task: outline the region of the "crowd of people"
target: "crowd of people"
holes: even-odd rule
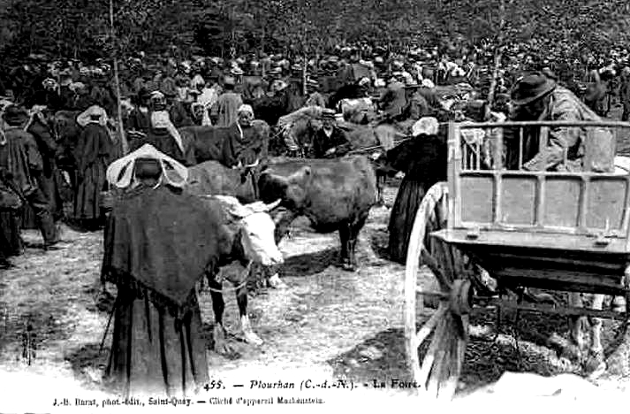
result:
[[[585,67],[590,69],[578,83],[576,72],[567,75],[567,65],[530,55],[516,48],[506,48],[492,96],[493,108],[486,108],[492,82],[494,55],[483,48],[463,48],[449,55],[434,48],[411,48],[402,53],[394,53],[384,47],[357,46],[336,48],[330,54],[307,60],[300,56],[294,58],[281,54],[258,56],[250,55],[229,59],[196,56],[178,61],[172,57],[139,55],[120,62],[117,83],[112,65],[101,60],[88,64],[75,60],[50,60],[34,54],[21,66],[10,71],[0,82],[1,137],[0,148],[0,189],[5,207],[0,214],[3,241],[0,256],[1,266],[8,266],[7,257],[22,252],[19,231],[20,226],[37,226],[41,231],[45,249],[54,249],[59,240],[57,223],[65,216],[85,229],[101,228],[103,221],[103,198],[106,190],[105,169],[110,162],[122,155],[119,119],[132,150],[148,143],[185,165],[189,165],[178,128],[196,125],[210,125],[232,129],[230,166],[237,165],[242,142],[255,142],[258,138],[250,123],[254,117],[274,126],[282,116],[307,106],[327,107],[332,110],[323,112],[322,127],[314,132],[313,157],[342,156],[348,149],[347,137],[336,125],[337,103],[345,98],[372,98],[378,103],[379,115],[375,118],[362,117],[351,120],[357,123],[415,121],[431,115],[441,121],[453,118],[453,99],[439,91],[451,85],[465,91],[463,116],[455,119],[485,120],[491,111],[516,116],[508,105],[511,90],[520,73],[527,69],[536,69],[548,79],[566,86],[600,117],[608,115],[613,94],[624,107],[622,120],[630,117],[630,70],[627,51],[614,51],[606,58],[588,57]],[[64,212],[63,199],[72,199],[72,213]],[[64,112],[69,123],[61,124],[56,116]],[[21,206],[29,214],[17,214]]]
[[[160,160],[172,160],[182,170],[191,165],[180,128],[197,125],[211,125],[226,131],[222,146],[222,161],[229,169],[255,164],[263,154],[262,135],[252,125],[255,118],[275,126],[280,118],[305,107],[328,108],[321,111],[321,127],[314,132],[312,156],[318,158],[343,155],[349,148],[348,136],[337,126],[337,103],[344,99],[374,98],[378,111],[352,119],[357,123],[401,123],[412,119],[411,135],[423,137],[397,147],[397,169],[406,173],[393,207],[389,227],[391,260],[404,262],[415,213],[422,197],[432,184],[445,178],[446,143],[440,138],[438,120],[533,120],[598,121],[610,111],[610,91],[617,88],[625,119],[630,115],[630,72],[627,53],[619,53],[613,61],[590,62],[595,66],[588,74],[593,82],[582,87],[561,74],[565,70],[544,59],[536,60],[517,51],[508,52],[494,82],[493,55],[481,50],[464,50],[456,57],[438,53],[437,49],[416,48],[397,55],[383,48],[347,48],[317,59],[289,58],[281,54],[260,57],[248,56],[232,59],[197,57],[179,62],[170,57],[150,58],[144,55],[121,62],[119,74],[103,60],[89,66],[77,61],[48,62],[36,56],[3,79],[0,132],[0,268],[10,267],[9,257],[22,253],[21,229],[29,224],[23,210],[31,211],[35,226],[42,232],[44,250],[56,249],[60,242],[58,222],[64,218],[87,230],[103,228],[107,185],[125,178],[108,176],[108,167],[126,151],[145,147],[139,168],[127,172],[128,210],[120,210],[107,229],[106,241],[126,232],[144,234],[139,222],[128,226],[126,216],[142,217],[144,213],[140,199],[177,209],[186,207],[202,219],[203,209],[167,188],[168,176]],[[598,148],[587,166],[584,161],[585,132],[571,128],[551,128],[548,147],[541,150],[535,130],[524,135],[524,148],[508,148],[505,165],[510,169],[610,172],[612,160],[604,158],[611,138],[603,129],[595,134]],[[191,366],[202,371],[156,364],[145,372],[133,373],[154,384],[157,392],[177,393],[177,385],[166,380],[170,376],[186,384],[207,380],[207,367],[203,346],[198,350],[182,339],[182,326],[197,326],[175,312],[166,352],[158,348],[149,328],[146,346],[159,362],[165,353],[192,360]],[[136,310],[151,322],[164,309],[158,300],[148,306],[149,297],[129,293],[117,310],[112,349],[113,378],[128,385],[130,359],[152,358],[140,346],[127,356],[130,338],[120,334],[122,327]],[[143,249],[126,236],[106,256],[105,262],[118,272],[132,249]],[[150,281],[158,276],[128,266],[123,277],[133,279],[138,271]],[[465,101],[460,114],[456,113],[455,98]],[[173,223],[173,231],[185,231],[185,225]],[[524,69],[537,69],[533,74],[520,76]],[[201,249],[196,239],[190,239],[191,246]],[[64,209],[64,201],[71,201],[72,209]],[[504,141],[513,144],[507,129]],[[160,256],[163,263],[179,262]],[[197,313],[199,304],[190,301]]]

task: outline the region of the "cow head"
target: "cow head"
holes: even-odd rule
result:
[[[266,204],[260,201],[245,205],[241,204],[235,197],[227,196],[215,196],[221,203],[224,210],[238,221],[238,230],[241,236],[241,246],[243,250],[245,258],[267,266],[281,264],[283,263],[283,257],[274,239],[275,225],[269,213],[273,209],[279,205],[280,199],[270,204]]]
[[[304,207],[306,199],[308,186],[312,176],[312,172],[310,166],[304,166],[297,171],[287,176],[280,175],[273,172],[273,169],[264,170],[259,180],[259,190],[263,200],[272,200],[281,199],[284,203],[286,207],[292,210],[298,210]]]

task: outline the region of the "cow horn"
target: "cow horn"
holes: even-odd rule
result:
[[[251,210],[242,205],[235,197],[222,195],[216,195],[215,198],[220,201],[225,211],[234,216],[238,218],[242,218],[246,217],[251,214]]]
[[[244,207],[253,213],[267,212],[266,211],[266,205],[261,201],[255,201],[255,202],[248,204],[244,205]]]
[[[270,211],[276,208],[281,203],[282,199],[277,199],[277,200],[271,203],[266,205],[266,211]]]
[[[254,163],[246,165],[245,168],[253,168],[258,166],[260,161],[261,160],[257,159],[256,160]]]

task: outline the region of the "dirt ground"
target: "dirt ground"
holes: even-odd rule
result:
[[[211,348],[210,334],[214,322],[209,293],[200,295],[205,330],[208,334],[208,360],[212,378],[228,384],[254,380],[275,381],[279,379],[352,380],[371,395],[407,398],[410,391],[388,386],[377,391],[370,386],[374,380],[390,383],[393,378],[408,380],[403,339],[403,293],[404,267],[386,260],[388,207],[374,207],[358,243],[359,270],[354,273],[346,272],[335,266],[338,253],[338,238],[336,234],[322,235],[311,232],[303,221],[294,222],[290,237],[282,241],[280,247],[286,259],[281,275],[288,289],[262,289],[251,295],[249,311],[254,329],[265,342],[260,348],[231,339],[238,353],[229,357],[219,356]],[[112,305],[100,297],[99,271],[102,247],[102,232],[80,233],[65,227],[63,235],[67,248],[45,253],[40,249],[38,232],[26,231],[25,238],[29,244],[24,255],[14,259],[15,268],[3,272],[0,278],[0,373],[41,375],[55,382],[69,381],[88,391],[103,392],[101,375],[107,361],[111,331],[99,350]],[[547,376],[565,372],[580,373],[579,368],[545,346],[545,338],[554,332],[567,338],[566,319],[545,315],[522,315],[516,326],[512,314],[504,315],[497,337],[493,338],[497,328],[493,314],[489,313],[474,317],[471,342],[468,346],[460,389],[462,395],[496,380],[506,371],[527,371]],[[228,293],[225,325],[229,331],[237,332],[238,322],[234,293]],[[605,339],[609,343],[620,324],[605,322]],[[386,203],[392,205],[398,184],[390,182],[386,192]],[[519,353],[515,345],[515,330],[518,325]]]

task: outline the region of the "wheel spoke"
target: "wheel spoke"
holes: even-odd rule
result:
[[[424,357],[417,381],[420,386],[426,390],[427,382],[431,369],[437,361],[436,358],[440,343],[442,338],[445,334],[446,322],[446,318],[439,318],[436,329],[427,352]]]
[[[439,267],[438,263],[422,245],[421,250],[421,254],[422,262],[427,265],[434,274],[438,280],[443,290],[449,290],[453,287],[450,282],[446,277]]]
[[[413,347],[417,348],[424,342],[426,338],[444,316],[448,308],[447,302],[441,302],[437,310],[422,327],[417,333],[414,342]]]
[[[470,323],[470,319],[468,314],[466,314],[461,316],[461,327],[463,336],[461,336],[461,340],[467,342],[469,338]]]

